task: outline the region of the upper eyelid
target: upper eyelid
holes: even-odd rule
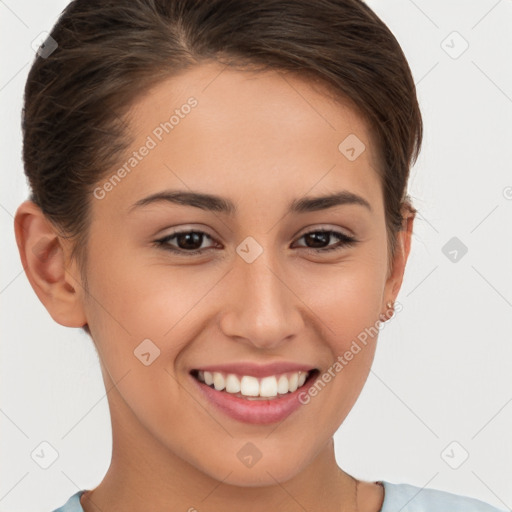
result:
[[[335,231],[340,232],[348,237],[355,237],[355,234],[348,229],[337,226],[328,225],[324,224],[315,224],[303,228],[294,235],[294,237],[303,236],[311,232],[322,231]],[[180,227],[173,231],[168,234],[162,236],[159,238],[165,238],[176,234],[192,232],[199,232],[207,235],[212,238],[216,238],[216,236],[211,234],[202,227],[197,228],[193,227],[188,227]]]
[[[336,232],[346,236],[346,237],[353,238],[356,236],[345,228],[336,227],[325,225],[317,225],[319,226],[312,225],[314,226],[309,226],[298,232],[293,238],[301,237],[312,232],[324,231],[331,232]]]

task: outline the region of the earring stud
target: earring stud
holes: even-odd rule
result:
[[[382,322],[383,320],[384,322],[390,319],[392,315],[390,317],[389,312],[389,310],[393,310],[393,314],[394,312],[394,302],[392,301],[388,301],[386,304],[387,309],[386,313],[381,313],[380,317]]]

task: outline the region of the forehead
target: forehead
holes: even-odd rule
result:
[[[272,70],[261,72],[236,70],[213,62],[194,67],[178,76],[167,79],[152,88],[139,98],[130,111],[128,121],[134,141],[120,165],[125,164],[126,176],[109,195],[109,201],[134,202],[144,194],[154,193],[166,188],[193,189],[240,197],[244,190],[252,196],[276,200],[276,195],[286,202],[309,192],[318,194],[342,188],[364,196],[373,203],[378,202],[381,194],[376,168],[376,157],[365,121],[346,103],[335,101],[321,85],[291,74]],[[128,161],[133,150],[139,154]]]

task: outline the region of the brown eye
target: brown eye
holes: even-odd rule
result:
[[[317,230],[306,233],[302,236],[306,241],[306,248],[320,253],[329,251],[343,249],[341,248],[352,246],[357,243],[356,239],[338,231],[330,230]],[[340,241],[334,245],[329,245],[330,238],[333,237],[337,238]]]
[[[207,234],[200,231],[192,231],[181,231],[172,233],[160,239],[155,241],[158,246],[170,251],[190,255],[202,253],[208,247],[201,247],[205,237],[214,240]],[[175,239],[175,245],[170,243],[170,241]]]
[[[213,240],[211,236],[201,231],[180,231],[172,233],[160,239],[155,241],[156,245],[169,251],[183,255],[190,256],[203,253],[206,250],[214,246],[202,247],[205,238]],[[324,253],[329,251],[338,250],[347,247],[352,246],[358,242],[356,239],[345,234],[334,230],[315,230],[307,233],[298,238],[306,240],[306,245],[301,247],[319,253]],[[330,244],[331,238],[338,239],[338,244]]]

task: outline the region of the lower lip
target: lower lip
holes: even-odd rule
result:
[[[218,391],[190,375],[191,378],[198,387],[200,392],[215,406],[224,413],[238,421],[251,424],[269,424],[281,421],[286,418],[303,404],[299,400],[299,395],[306,392],[315,381],[319,374],[318,372],[312,378],[308,377],[306,383],[295,391],[274,399],[266,400],[251,400],[240,398],[224,391]]]

